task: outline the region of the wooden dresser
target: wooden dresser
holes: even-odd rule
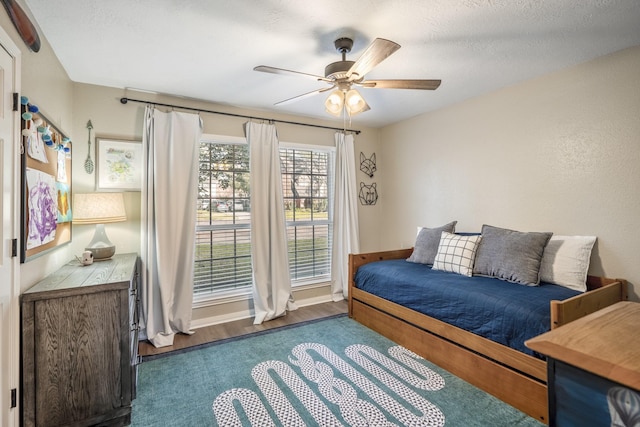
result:
[[[526,345],[531,349],[547,356],[550,426],[612,426],[635,425],[629,420],[640,420],[640,303],[625,301],[610,306],[527,341]]]
[[[136,254],[122,254],[105,261],[95,262],[87,267],[74,260],[38,283],[21,296],[22,344],[22,426],[52,426],[72,425],[76,426],[107,425],[118,426],[130,424],[132,399],[135,399],[137,368],[139,262]]]

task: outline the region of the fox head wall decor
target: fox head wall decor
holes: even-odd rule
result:
[[[360,170],[364,173],[372,179],[377,169],[376,164],[376,155],[377,154],[373,153],[370,158],[366,158],[366,156],[361,151],[360,156]]]

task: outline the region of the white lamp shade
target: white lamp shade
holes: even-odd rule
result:
[[[73,222],[76,224],[101,224],[126,221],[126,213],[124,205],[123,193],[83,193],[74,195],[73,212]]]
[[[341,113],[343,108],[344,102],[344,96],[343,92],[339,90],[335,90],[335,91],[331,93],[325,102],[325,107],[327,112],[333,115],[338,117]]]
[[[369,106],[357,90],[353,89],[349,89],[346,93],[340,90],[336,90],[329,95],[325,102],[325,108],[327,112],[337,117],[341,115],[342,111],[345,110],[350,117],[363,112],[369,110]]]
[[[370,108],[358,91],[353,88],[346,93],[345,98],[345,107],[350,116],[352,116],[361,113],[370,109]]]

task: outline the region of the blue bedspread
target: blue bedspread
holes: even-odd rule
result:
[[[564,287],[542,282],[538,287],[523,286],[493,278],[476,276],[468,277],[453,273],[433,270],[427,265],[408,262],[403,259],[374,262],[359,267],[355,277],[356,287],[365,291],[494,341],[530,355],[542,358],[524,345],[525,341],[550,329],[550,300],[563,300],[580,293]]]

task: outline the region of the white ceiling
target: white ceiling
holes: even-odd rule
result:
[[[283,0],[25,0],[39,27],[73,81],[122,88],[134,88],[260,110],[267,110],[331,120],[323,105],[326,93],[274,108],[276,102],[322,87],[326,84],[295,76],[275,75],[253,71],[253,66],[266,65],[324,76],[324,66],[341,58],[332,45],[335,38],[347,36],[355,40],[353,51],[346,58],[354,61],[372,40],[379,37],[395,41],[403,47],[367,75],[367,79],[442,79],[442,85],[435,91],[388,89],[361,89],[372,110],[353,117],[353,124],[378,127],[452,104],[469,98],[629,47],[640,45],[640,0],[635,0]]]

